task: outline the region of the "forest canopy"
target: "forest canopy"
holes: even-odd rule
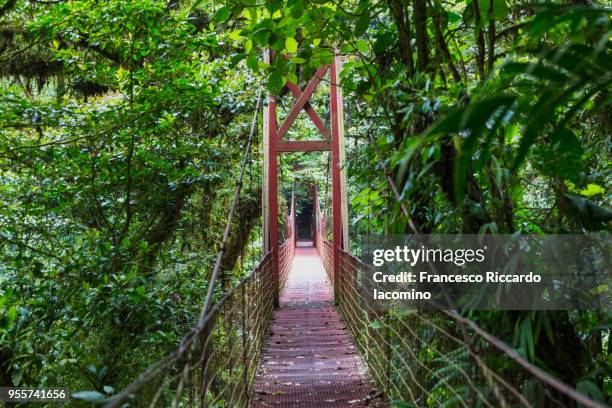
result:
[[[609,2],[582,0],[539,2],[504,0],[285,0],[258,2],[251,0],[78,0],[0,0],[0,386],[61,386],[113,395],[155,360],[176,347],[182,335],[195,324],[222,235],[260,88],[277,96],[282,116],[291,108],[287,81],[303,87],[317,68],[339,55],[344,63],[339,82],[344,92],[351,236],[374,233],[488,233],[527,234],[609,232],[612,219],[610,184],[612,50]],[[612,389],[609,349],[610,314],[606,312],[497,312],[471,312],[470,317],[518,351],[524,358],[598,401],[611,403]],[[214,293],[219,297],[249,272],[261,257],[261,203],[262,149],[260,136],[256,137],[223,262],[222,281]],[[327,156],[292,155],[281,164],[281,213],[286,212],[292,188],[307,201],[309,183],[317,183],[321,203],[329,202]],[[304,140],[318,137],[314,127],[299,121],[291,137]],[[326,92],[317,90],[312,101],[329,124]],[[269,64],[262,57],[264,50],[272,51]]]

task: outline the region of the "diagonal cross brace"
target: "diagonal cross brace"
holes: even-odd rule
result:
[[[331,136],[331,131],[327,128],[323,122],[319,117],[308,100],[307,100],[303,108],[307,113],[311,120],[325,139],[329,139]],[[296,100],[302,95],[302,90],[295,84],[289,81],[288,81],[286,85],[293,95]],[[285,57],[289,59],[290,55],[287,55]]]
[[[287,117],[278,131],[277,136],[279,141],[282,140],[285,135],[297,117],[300,111],[305,108],[305,106],[309,99],[329,68],[329,65],[323,65],[315,73],[304,90],[298,97],[296,102],[291,109]],[[317,122],[321,121],[312,110],[317,119],[313,121],[318,128]],[[329,134],[329,132],[325,127],[325,131]],[[312,116],[309,112],[309,115],[312,120]],[[294,90],[291,91],[295,94]]]
[[[325,125],[311,105],[307,99],[304,108],[311,120],[318,129],[321,134],[326,138],[330,138],[331,132]],[[287,86],[297,100],[302,94],[302,92],[298,86],[291,82],[287,82]]]

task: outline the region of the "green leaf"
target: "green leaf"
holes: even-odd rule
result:
[[[360,15],[355,25],[354,32],[354,37],[358,37],[364,34],[367,30],[369,26],[371,21],[369,13],[367,11]]]
[[[356,47],[358,51],[362,53],[366,53],[368,50],[368,43],[364,40],[358,40],[356,43]]]
[[[461,16],[455,12],[449,11],[448,14],[448,20],[450,23],[454,23],[461,20]]]
[[[252,70],[255,71],[257,71],[259,67],[259,61],[257,56],[255,55],[249,55],[246,62],[248,67]]]
[[[225,6],[221,8],[215,13],[214,20],[214,21],[219,23],[221,22],[225,22],[228,18],[230,14],[231,9],[227,6]]]
[[[478,8],[480,16],[480,27],[485,26],[491,19],[498,20],[504,19],[508,14],[508,6],[505,0],[493,0],[492,2],[489,0],[478,0]],[[463,12],[463,18],[465,22],[473,21],[474,15],[474,10],[473,3],[471,0],[466,3],[466,7]]]
[[[520,165],[526,157],[531,147],[536,141],[542,130],[554,117],[554,113],[557,108],[565,103],[568,97],[585,85],[585,82],[581,80],[573,83],[570,87],[565,89],[554,87],[547,88],[540,96],[535,106],[530,106],[529,113],[527,120],[528,124],[522,137],[513,163],[512,170],[517,170]]]
[[[425,136],[434,136],[442,134],[454,134],[465,131],[468,135],[466,139],[455,135],[455,140],[458,152],[455,162],[454,192],[457,203],[462,200],[467,174],[474,150],[481,136],[486,135],[487,140],[491,138],[513,106],[516,99],[515,95],[501,95],[484,98],[465,107],[453,111],[436,122],[425,132]]]
[[[547,143],[539,143],[534,146],[534,166],[539,169],[545,175],[575,182],[579,182],[580,174],[583,170],[584,164],[584,151],[580,142],[572,130],[566,128],[562,128],[552,132],[547,138]]]
[[[279,72],[275,71],[269,75],[267,85],[268,89],[272,92],[276,94],[280,93],[280,92],[282,88],[285,84],[285,79]]]
[[[528,314],[523,320],[520,326],[519,332],[520,344],[520,348],[522,349],[529,361],[534,361],[535,355],[534,340],[532,328],[532,324],[530,316]]]
[[[373,329],[379,329],[383,328],[383,327],[382,323],[378,320],[373,320],[368,326]]]
[[[490,7],[487,7],[487,16],[492,16],[496,20],[500,20],[505,18],[508,14],[508,6],[505,0],[493,0],[492,3],[493,8],[491,11]],[[489,4],[489,2],[480,0],[482,3]]]
[[[605,189],[599,185],[590,183],[591,184],[588,184],[586,188],[579,190],[579,194],[589,197],[599,195],[605,193]]]
[[[580,392],[600,402],[605,403],[606,401],[605,397],[601,390],[597,386],[597,385],[590,381],[584,380],[576,383],[576,389]]]
[[[292,37],[288,37],[285,41],[285,47],[289,53],[296,53],[298,49],[298,45],[297,41],[293,38]]]
[[[15,386],[19,386],[23,378],[24,373],[23,370],[17,370],[12,373],[11,378],[12,381]]]
[[[254,31],[252,35],[252,40],[253,38],[254,42],[262,46],[267,46],[270,38],[271,36],[271,32],[266,28],[260,28],[255,31]]]
[[[505,74],[514,76],[519,75],[528,75],[544,81],[563,82],[569,80],[569,76],[561,71],[552,67],[545,66],[540,63],[510,62],[503,66],[500,70],[501,74]]]
[[[229,34],[229,38],[236,41],[240,40],[242,37],[241,32],[243,31],[240,29],[238,29],[233,31]]]
[[[313,68],[317,68],[322,65],[332,63],[334,55],[330,50],[322,48],[318,48],[313,51],[312,57],[309,63]]]
[[[302,17],[304,13],[304,4],[303,0],[297,0],[291,7],[290,13],[292,17],[297,19],[298,18]]]

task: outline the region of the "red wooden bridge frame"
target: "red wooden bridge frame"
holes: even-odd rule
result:
[[[277,160],[280,153],[293,152],[331,151],[332,183],[333,280],[334,294],[334,301],[338,303],[338,288],[340,273],[340,249],[348,249],[348,208],[345,170],[343,168],[345,154],[343,103],[342,90],[338,83],[338,75],[342,65],[341,57],[336,54],[331,64],[320,66],[303,90],[289,81],[286,86],[294,96],[295,100],[290,112],[279,127],[277,122],[276,97],[270,93],[263,114],[263,142],[264,150],[263,173],[263,236],[264,252],[272,251],[274,274],[274,292],[275,306],[279,306],[280,293],[279,278],[278,210],[278,199]],[[329,89],[330,93],[330,118],[331,130],[327,128],[310,103],[309,100],[329,69],[330,73]],[[293,141],[284,139],[302,109],[306,112],[323,137],[319,140],[303,141]],[[271,54],[268,49],[264,54],[264,61],[269,63]]]

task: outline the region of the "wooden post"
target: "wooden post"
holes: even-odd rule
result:
[[[264,130],[264,145],[267,140],[267,160],[264,158],[264,163],[268,161],[266,179],[266,196],[263,201],[267,203],[267,217],[264,216],[264,227],[267,221],[268,233],[268,248],[272,253],[273,286],[274,296],[274,304],[277,308],[280,303],[279,260],[278,235],[278,191],[277,168],[277,146],[278,142],[276,112],[276,100],[274,94],[269,94],[266,108],[264,116],[267,120],[267,129]],[[271,57],[268,49],[264,55],[269,63]]]
[[[341,144],[340,140],[344,135],[343,119],[340,115],[342,112],[342,95],[339,91],[338,80],[338,58],[336,55],[331,67],[330,78],[330,109],[331,113],[332,153],[331,161],[332,169],[332,222],[333,244],[333,273],[334,303],[339,304],[340,264],[340,250],[343,246],[342,227],[343,222],[342,215],[341,166],[342,165],[340,148]]]
[[[336,49],[335,61],[336,71],[337,113],[338,139],[339,143],[340,178],[341,209],[342,231],[342,248],[347,251],[350,249],[349,244],[349,225],[348,202],[347,177],[345,165],[346,161],[346,148],[344,122],[343,99],[343,93],[342,88],[339,84],[339,75],[342,69],[343,61],[343,57],[337,54]]]
[[[269,97],[264,100],[263,109],[262,131],[263,135],[263,141],[262,145],[263,155],[262,180],[262,230],[263,251],[265,255],[270,250],[269,229],[269,211],[268,200],[269,150],[269,141],[270,137],[269,128],[269,118],[270,113]],[[265,63],[270,63],[270,50],[264,50],[263,59]]]

